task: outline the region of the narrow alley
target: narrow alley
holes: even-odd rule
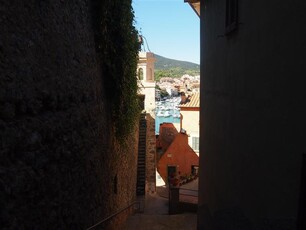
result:
[[[156,186],[156,194],[146,194],[145,200],[143,201],[144,205],[143,209],[140,208],[142,212],[130,216],[123,229],[124,230],[140,230],[144,229],[153,230],[165,230],[169,229],[184,230],[192,230],[196,229],[197,217],[196,212],[184,212],[180,214],[172,215],[167,214],[169,210],[168,207],[168,188],[165,186]],[[195,180],[190,183],[181,186],[180,193],[180,201],[191,203],[197,203],[198,180]]]
[[[149,230],[166,230],[170,229],[181,230],[196,230],[197,217],[196,213],[185,213],[174,215],[168,215],[168,199],[160,196],[158,193],[153,195],[147,194],[144,203],[145,203],[144,207],[144,211],[141,213],[137,213],[131,216],[130,216],[123,229],[124,230],[140,230],[144,229]]]

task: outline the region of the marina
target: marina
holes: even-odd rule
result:
[[[155,121],[155,132],[158,136],[159,132],[159,128],[160,124],[165,123],[163,122],[176,123],[180,123],[180,108],[178,107],[181,100],[181,98],[179,97],[174,97],[164,100],[156,101],[156,108],[155,112],[156,116]]]

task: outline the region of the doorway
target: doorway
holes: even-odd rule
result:
[[[168,165],[167,168],[167,179],[168,177],[167,182],[168,185],[169,183],[170,178],[172,175],[176,175],[177,169],[177,165]]]

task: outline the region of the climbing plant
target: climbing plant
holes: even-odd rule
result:
[[[140,46],[138,39],[138,33],[134,26],[134,13],[131,4],[131,0],[93,0],[94,19],[93,19],[95,31],[96,47],[101,61],[101,65],[104,77],[104,84],[106,92],[106,98],[110,103],[112,118],[115,129],[116,138],[123,139],[130,134],[137,120],[140,111],[137,94],[138,89],[136,76],[136,72],[138,57],[138,53]]]

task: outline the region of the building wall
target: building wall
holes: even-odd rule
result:
[[[181,116],[182,122],[182,128],[185,129],[188,135],[188,142],[191,147],[192,147],[192,137],[199,137],[200,129],[200,116],[199,107],[198,110],[183,110],[182,108],[180,114],[181,112],[182,118]],[[198,152],[200,151],[195,151]]]
[[[161,125],[160,123],[159,135],[157,140],[157,144],[158,148],[161,148],[164,153],[174,140],[178,132],[173,123],[162,123]]]
[[[139,56],[138,69],[141,68],[143,69],[144,79],[144,81],[149,81],[153,82],[155,81],[154,74],[154,68],[155,58],[153,53],[149,52],[139,52]]]
[[[155,106],[155,87],[154,68],[155,58],[153,53],[149,52],[139,52],[139,59],[137,69],[138,72],[141,68],[143,71],[143,80],[139,80],[139,93],[145,95],[145,109],[154,119],[155,117],[155,110],[154,112]]]
[[[173,125],[177,131],[178,132],[179,132],[181,128],[181,124],[179,123],[173,123]]]
[[[168,165],[175,166],[177,166],[177,171],[178,173],[179,171],[182,176],[186,174],[189,175],[191,174],[191,166],[194,165],[199,165],[199,158],[196,154],[188,144],[188,138],[186,134],[178,133],[180,134],[177,134],[174,140],[171,144],[158,162],[158,166],[157,169],[160,175],[163,179],[164,181],[168,181],[168,175],[169,177],[167,170]]]
[[[136,174],[137,132],[129,138],[129,148],[124,148],[113,139],[109,107],[104,94],[104,78],[97,57],[92,23],[93,13],[91,7],[92,1],[78,0],[73,2],[63,1],[31,1],[1,1],[0,6],[0,26],[1,30],[0,43],[0,181],[0,204],[1,208],[0,221],[1,229],[85,229],[114,213],[134,201],[136,192]],[[114,219],[117,226],[121,224]]]
[[[143,82],[139,89],[139,93],[143,95],[145,95],[145,100],[144,105],[145,103],[145,109],[151,116],[155,118],[155,112],[154,110],[156,106],[155,105],[155,83],[147,83]]]
[[[146,115],[147,127],[147,131],[146,156],[146,192],[151,193],[155,193],[156,191],[156,146],[155,125],[155,119],[148,113]]]
[[[199,229],[236,229],[237,225],[242,229],[294,229],[298,210],[302,153],[305,152],[305,110],[305,55],[306,51],[304,23],[305,19],[305,2],[296,0],[290,1],[239,1],[239,30],[229,36],[224,36],[225,8],[225,0],[214,1],[202,1],[201,10],[201,93],[201,126],[200,135],[201,141],[199,213]]]

